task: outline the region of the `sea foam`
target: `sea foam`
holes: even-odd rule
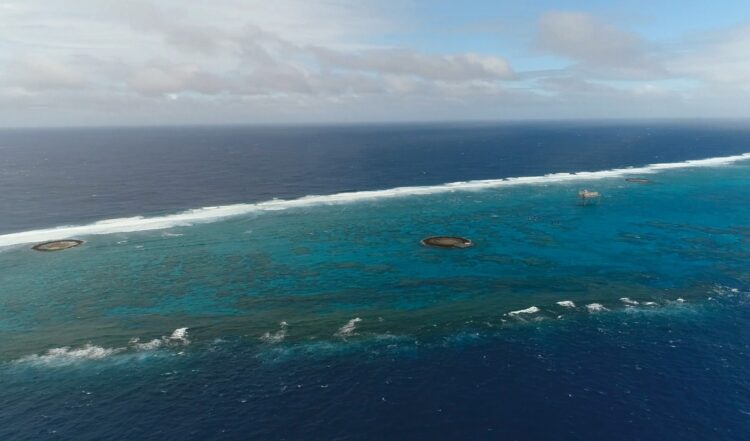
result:
[[[607,309],[602,305],[598,303],[592,303],[586,305],[586,309],[590,312],[593,313],[597,312],[606,311]]]
[[[177,341],[186,344],[190,342],[187,339],[187,334],[188,328],[184,327],[182,328],[175,329],[169,338],[170,341]]]
[[[362,318],[357,317],[350,320],[336,332],[336,336],[341,336],[343,337],[351,335],[356,328],[357,323],[362,322]]]
[[[105,220],[86,225],[70,226],[62,226],[0,235],[0,247],[54,240],[65,237],[72,237],[169,229],[170,228],[214,221],[229,217],[308,206],[344,204],[361,201],[436,194],[460,191],[469,191],[520,185],[546,184],[550,183],[611,178],[656,173],[665,170],[698,167],[716,167],[750,159],[750,152],[745,154],[671,163],[659,163],[641,167],[621,168],[601,171],[569,173],[554,173],[541,176],[515,177],[500,179],[464,181],[428,186],[399,187],[385,190],[346,192],[328,195],[313,195],[289,200],[275,199],[258,203],[203,207],[169,215],[149,217],[138,216]]]
[[[76,363],[85,360],[100,360],[125,350],[125,348],[108,348],[87,344],[79,348],[62,347],[49,349],[46,353],[40,354],[34,354],[20,358],[15,362],[39,365],[63,366]]]
[[[187,328],[178,328],[169,336],[165,336],[142,343],[138,337],[130,340],[127,346],[110,348],[89,344],[76,348],[72,348],[68,346],[50,349],[41,354],[34,354],[22,357],[13,362],[17,364],[26,364],[40,366],[58,367],[71,365],[87,361],[106,359],[117,354],[135,353],[155,350],[164,346],[188,345]]]
[[[531,307],[524,309],[520,310],[512,311],[507,314],[510,316],[517,316],[523,314],[534,314],[540,311],[540,309],[539,308],[535,306],[531,306]]]
[[[261,340],[268,343],[277,343],[283,341],[287,333],[288,323],[285,321],[280,322],[280,330],[274,333],[267,332],[259,338]]]

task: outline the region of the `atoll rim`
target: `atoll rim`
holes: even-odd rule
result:
[[[464,248],[471,247],[474,243],[470,240],[462,237],[452,236],[432,236],[421,240],[421,244],[428,246],[444,248]]]
[[[58,251],[71,248],[76,247],[84,243],[82,240],[70,239],[54,241],[52,241],[38,244],[33,246],[32,249],[38,251]]]

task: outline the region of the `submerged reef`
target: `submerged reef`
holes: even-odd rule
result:
[[[52,241],[39,244],[33,246],[32,249],[38,251],[57,251],[72,248],[80,245],[84,242],[82,240],[70,239],[65,239],[67,240]]]
[[[646,183],[650,183],[650,180],[645,178],[626,178],[626,182],[637,183],[645,184]]]
[[[421,240],[422,245],[444,248],[464,248],[471,247],[474,243],[470,240],[462,237],[452,236],[432,236]]]

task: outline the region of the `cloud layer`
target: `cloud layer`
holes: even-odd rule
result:
[[[511,55],[489,51],[481,40],[446,45],[454,50],[441,50],[441,44],[408,44],[414,29],[419,29],[420,20],[390,5],[362,2],[354,6],[320,0],[283,0],[274,2],[223,0],[209,2],[142,1],[82,0],[70,6],[32,0],[4,2],[0,7],[0,17],[5,25],[0,38],[0,125],[235,123],[594,117],[750,116],[742,103],[750,93],[750,24],[715,30],[701,30],[676,41],[657,41],[600,16],[583,11],[547,11],[532,21]],[[454,33],[431,31],[437,42],[453,43]],[[549,68],[521,68],[546,63]],[[502,32],[491,38],[504,39]]]

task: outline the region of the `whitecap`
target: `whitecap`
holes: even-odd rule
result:
[[[575,308],[576,306],[574,302],[572,301],[566,300],[562,300],[564,301],[559,301],[555,303],[558,305],[567,308]]]
[[[116,354],[123,355],[127,353],[153,351],[164,346],[188,345],[189,341],[187,337],[188,327],[175,329],[170,336],[165,336],[142,343],[138,337],[131,338],[127,346],[110,348],[94,345],[89,343],[81,347],[75,348],[68,346],[50,349],[41,354],[34,354],[22,357],[14,361],[14,363],[53,366],[64,366],[87,360],[102,360]]]
[[[619,299],[621,302],[627,305],[636,306],[634,305],[639,305],[639,302],[631,299],[627,297],[623,297]]]
[[[138,216],[105,220],[85,225],[69,225],[0,235],[0,247],[59,239],[61,237],[70,237],[155,230],[160,230],[206,222],[210,222],[233,216],[311,206],[343,204],[367,200],[375,200],[401,197],[430,195],[460,191],[470,191],[509,186],[546,184],[551,183],[611,178],[637,174],[655,173],[664,170],[697,167],[716,167],[750,159],[750,152],[745,154],[671,163],[653,164],[641,167],[621,168],[594,172],[556,173],[541,176],[515,177],[499,179],[464,181],[428,186],[399,187],[389,189],[338,193],[329,195],[312,195],[290,200],[274,199],[257,203],[204,207],[167,215],[150,217]]]
[[[520,314],[533,314],[539,312],[540,310],[539,308],[535,306],[531,306],[531,307],[524,309],[520,310],[512,311],[507,314],[510,316],[516,316]]]
[[[658,303],[651,301],[647,301],[642,303],[644,304],[642,305],[647,306],[658,306]]]
[[[357,323],[362,322],[362,318],[357,317],[350,320],[343,326],[337,331],[335,335],[340,336],[346,336],[351,335],[356,328]]]
[[[269,343],[277,343],[283,341],[287,334],[288,323],[285,321],[280,321],[280,330],[274,333],[267,332],[259,338],[262,340]]]
[[[175,329],[169,338],[169,340],[173,341],[177,341],[183,343],[183,344],[187,344],[190,342],[187,338],[188,330],[190,328],[184,327],[182,328]]]
[[[37,365],[62,366],[68,365],[87,360],[100,360],[125,350],[124,348],[107,348],[90,344],[87,344],[79,348],[63,347],[49,349],[46,353],[29,355],[16,360],[16,363],[25,363]]]
[[[604,311],[605,311],[609,310],[602,305],[598,303],[592,303],[586,305],[588,312],[592,313]]]
[[[173,331],[171,335],[162,337],[157,339],[153,339],[145,343],[141,343],[138,337],[131,339],[129,343],[131,348],[141,351],[146,351],[153,350],[165,345],[186,345],[190,343],[187,338],[188,330],[190,328],[185,327],[183,328],[178,328]]]
[[[139,351],[149,351],[154,350],[160,347],[164,344],[164,339],[154,339],[148,342],[140,343],[139,339],[135,338],[130,341],[131,346],[135,349]]]

